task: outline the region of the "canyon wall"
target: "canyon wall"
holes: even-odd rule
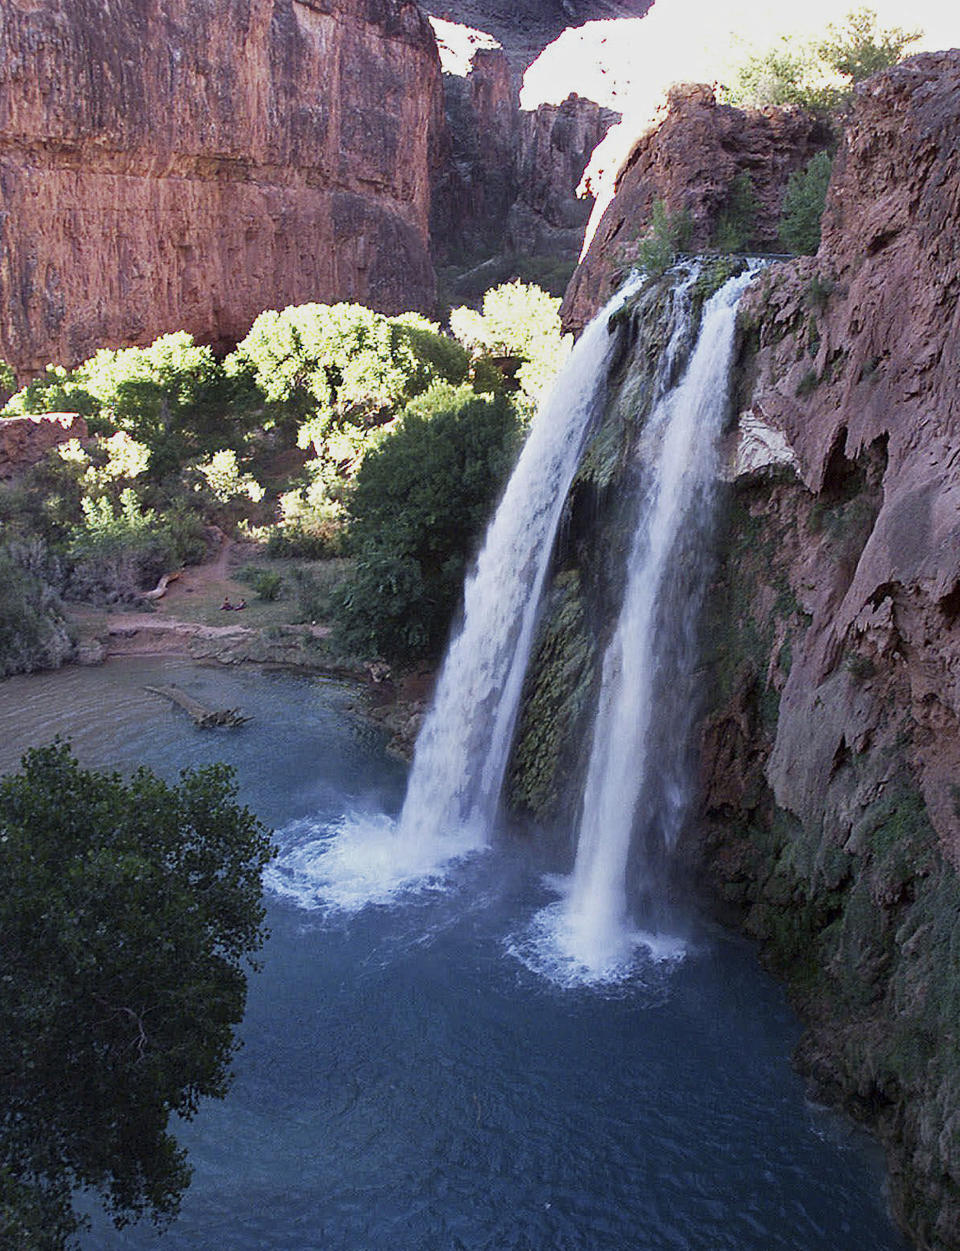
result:
[[[712,88],[697,83],[672,87],[651,128],[638,138],[615,180],[615,190],[565,296],[562,314],[565,326],[578,331],[611,294],[636,260],[639,244],[649,228],[654,202],[661,201],[669,215],[685,217],[688,225],[683,247],[694,253],[710,246],[725,210],[735,208],[736,180],[745,174],[749,177],[755,204],[744,245],[758,252],[779,250],[776,229],[788,177],[828,143],[830,134],[821,122],[798,108],[743,111],[717,102]]]
[[[72,365],[99,347],[149,342],[162,332],[185,328],[201,340],[227,344],[243,336],[260,310],[305,301],[359,300],[385,312],[432,308],[435,292],[428,237],[430,186],[442,122],[440,67],[433,35],[418,7],[407,0],[129,0],[123,6],[101,0],[6,0],[0,14],[0,353],[23,379],[52,361]]]
[[[893,1211],[919,1247],[935,1251],[960,1249],[960,439],[960,51],[915,57],[860,86],[839,142],[818,256],[770,265],[755,281],[741,304],[733,412],[724,450],[728,488],[703,636],[700,804],[681,843],[681,865],[723,917],[755,936],[769,964],[786,979],[806,1027],[796,1058],[818,1092],[869,1125],[888,1149]],[[661,347],[669,277],[653,283],[618,319],[628,344],[611,377],[611,398],[575,481],[519,728],[510,792],[516,809],[562,827],[580,776],[599,657],[611,628],[631,523],[628,495],[650,389],[649,370]],[[613,273],[618,239],[647,225],[650,197],[641,197],[636,220],[620,203],[621,230],[596,237],[575,291],[585,318],[602,296],[603,281],[588,289],[583,274]],[[697,127],[687,137],[691,187],[719,186],[714,161],[696,152]],[[703,298],[732,267],[723,257],[706,264],[697,286]],[[685,95],[688,119],[712,108],[705,92]],[[693,212],[700,240],[711,238],[717,214]],[[792,140],[777,159],[784,169],[798,157]],[[760,122],[783,136],[798,123]],[[676,167],[670,175],[678,189],[688,184]]]

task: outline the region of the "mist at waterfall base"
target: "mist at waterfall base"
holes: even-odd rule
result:
[[[686,959],[659,982],[562,990],[505,954],[506,938],[546,904],[542,861],[533,847],[500,843],[486,855],[460,863],[445,890],[417,894],[403,906],[321,912],[269,891],[264,968],[252,977],[234,1083],[225,1100],[204,1103],[194,1121],[177,1129],[195,1172],[179,1218],[160,1239],[147,1222],[116,1231],[97,1209],[83,1251],[835,1251],[906,1251],[884,1212],[880,1160],[845,1123],[808,1104],[788,1058],[800,1032],[781,989],[762,972],[749,945],[712,929],[692,936]],[[241,797],[293,847],[312,816],[331,822],[345,810],[399,811],[406,770],[384,754],[382,737],[348,711],[355,694],[343,684],[287,674],[198,667],[161,657],[6,681],[0,694],[0,770],[12,769],[25,746],[65,733],[85,766],[128,769],[142,762],[173,780],[179,769],[223,759],[236,768]],[[238,731],[202,731],[143,687],[175,683],[209,707],[243,707],[254,719]]]
[[[539,602],[561,513],[588,431],[604,400],[607,369],[617,340],[608,330],[609,316],[641,283],[631,279],[586,329],[538,412],[465,586],[462,620],[447,649],[429,712],[420,733],[402,812],[396,820],[382,813],[347,813],[332,828],[315,821],[313,833],[281,857],[269,880],[272,887],[307,906],[352,910],[397,899],[404,894],[445,889],[456,864],[489,848],[535,629]]]

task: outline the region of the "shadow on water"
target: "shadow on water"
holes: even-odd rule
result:
[[[780,989],[759,970],[749,946],[713,929],[690,933],[682,960],[643,963],[618,987],[562,987],[533,973],[511,949],[552,895],[537,851],[509,842],[456,866],[442,888],[355,910],[308,909],[272,893],[264,971],[253,978],[234,1084],[226,1101],[209,1103],[180,1132],[196,1172],[180,1218],[160,1241],[148,1224],[116,1232],[97,1215],[85,1251],[164,1247],[172,1251],[546,1251],[837,1251],[838,1247],[903,1251],[884,1210],[879,1159],[845,1124],[810,1106],[788,1059],[799,1030]],[[57,729],[71,735],[85,764],[126,769],[142,762],[171,777],[182,767],[222,758],[236,766],[241,796],[293,846],[301,832],[354,811],[398,811],[405,770],[384,756],[382,739],[349,714],[350,688],[297,676],[199,668],[159,659],[12,681],[0,691],[0,735],[7,769],[30,742],[47,741]],[[173,707],[141,691],[144,684],[175,682],[208,703],[243,707],[256,718],[238,732],[200,732]]]

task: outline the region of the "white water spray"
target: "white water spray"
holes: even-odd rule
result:
[[[628,914],[627,876],[632,836],[644,817],[649,836],[670,847],[686,810],[688,784],[677,764],[685,751],[682,703],[693,706],[684,687],[692,671],[695,641],[693,623],[699,605],[704,571],[703,538],[713,509],[716,445],[728,404],[728,382],[737,304],[750,278],[749,273],[728,282],[704,308],[699,338],[681,382],[661,397],[649,419],[644,438],[646,471],[649,475],[628,566],[626,591],[619,620],[603,661],[602,684],[585,787],[576,861],[567,896],[555,914],[552,938],[564,967],[578,970],[584,980],[606,981],[624,975],[639,943],[656,957],[664,941],[633,931]]]

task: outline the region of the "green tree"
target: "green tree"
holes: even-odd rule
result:
[[[561,301],[534,284],[514,281],[489,289],[483,297],[481,312],[464,306],[452,310],[450,317],[451,330],[458,340],[471,352],[478,381],[483,375],[485,363],[490,359],[514,358],[519,364],[516,376],[520,387],[525,415],[531,413],[569,354],[573,338],[562,334],[559,310]],[[487,389],[487,384],[481,383],[478,389]]]
[[[237,806],[231,772],[222,764],[184,773],[173,787],[142,768],[129,780],[81,769],[66,745],[60,742],[26,753],[19,772],[0,780],[0,1184],[0,1239],[5,1247],[59,1251],[82,1224],[70,1201],[76,1188],[97,1190],[119,1226],[148,1212],[161,1225],[175,1215],[191,1174],[184,1151],[168,1130],[171,1114],[192,1118],[203,1097],[223,1097],[245,1004],[247,967],[264,940],[260,874],[272,850],[268,834],[247,809]]]
[[[641,270],[650,278],[660,277],[675,261],[678,254],[688,245],[692,226],[689,213],[684,210],[671,213],[662,199],[656,199],[653,203],[647,232],[638,245],[636,260]]]
[[[802,170],[791,175],[787,184],[779,224],[779,236],[785,249],[794,254],[815,254],[819,247],[821,232],[821,221],[832,170],[832,157],[825,151],[815,155]]]
[[[724,91],[726,100],[741,107],[759,107],[797,104],[815,111],[826,111],[840,107],[849,100],[853,85],[898,62],[910,45],[921,37],[921,31],[909,32],[899,27],[883,28],[879,26],[876,11],[864,7],[848,13],[841,23],[828,25],[824,38],[809,43],[783,35],[769,48],[751,53],[733,71]]]
[[[922,34],[919,30],[907,31],[900,27],[880,28],[875,10],[864,7],[849,13],[839,26],[832,24],[828,25],[826,38],[816,45],[816,53],[825,64],[852,83],[857,83],[899,62],[910,45],[920,39]]]
[[[714,234],[714,247],[723,254],[743,253],[749,245],[754,229],[758,204],[749,172],[741,171],[730,183],[722,206],[717,218]]]
[[[336,594],[335,610],[341,642],[352,651],[401,658],[435,653],[441,648],[458,601],[467,560],[474,549],[515,456],[518,440],[518,418],[505,396],[478,396],[470,387],[439,384],[408,406],[391,436],[365,458],[349,501],[349,541],[358,558],[355,575]]]

